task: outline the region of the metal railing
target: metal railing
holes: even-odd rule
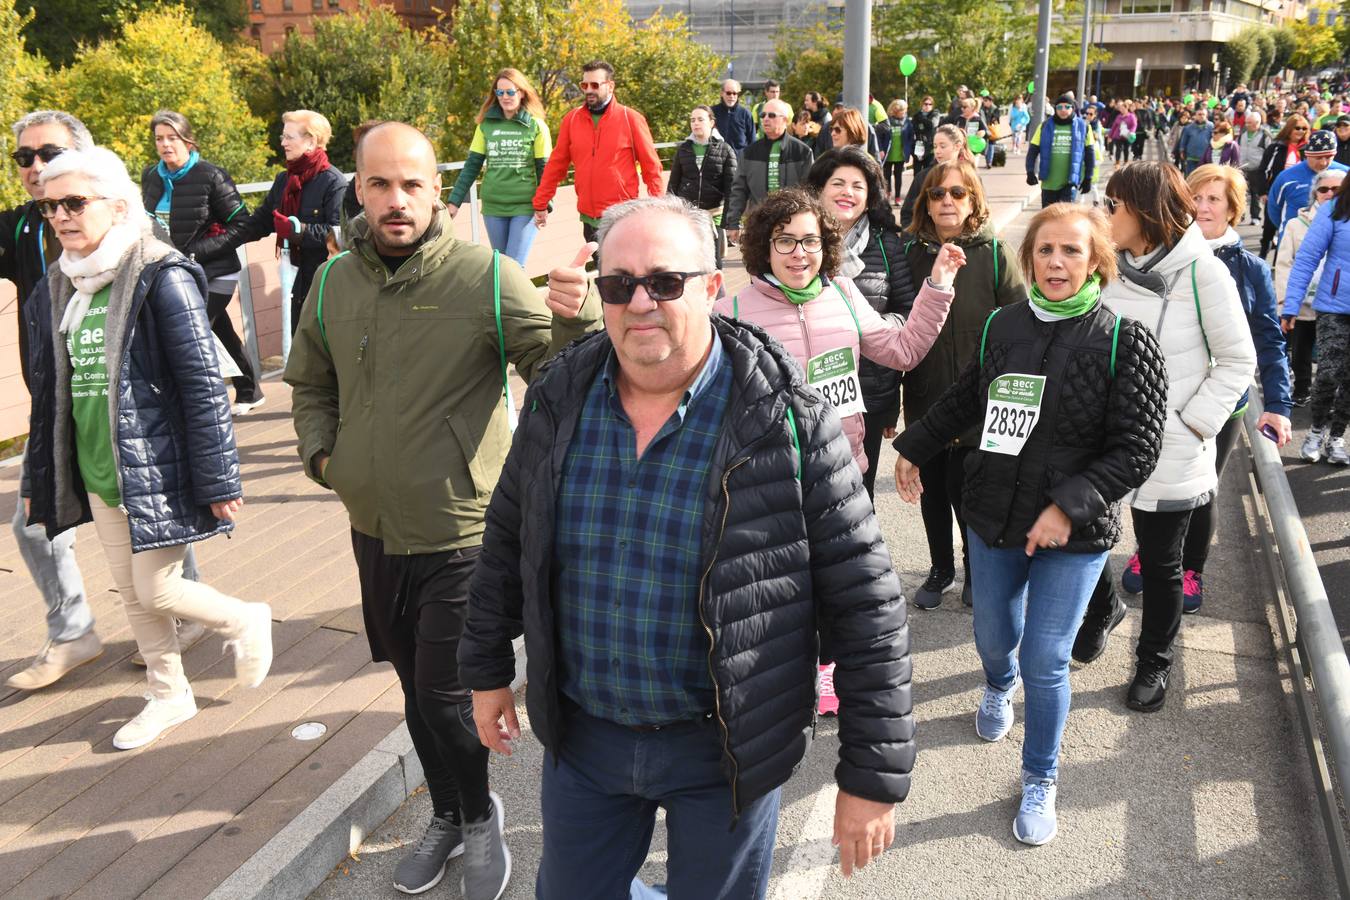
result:
[[[1288,652],[1295,698],[1318,789],[1319,803],[1326,828],[1333,865],[1341,896],[1350,898],[1350,864],[1337,788],[1350,786],[1350,666],[1309,541],[1280,457],[1275,445],[1258,431],[1259,412],[1256,392],[1243,420],[1251,453],[1256,484],[1269,516],[1275,552],[1269,555],[1280,607],[1278,618]],[[1305,675],[1311,678],[1311,691],[1305,683]],[[1322,733],[1328,747],[1323,748]]]
[[[239,283],[241,318],[243,324],[245,351],[248,355],[256,373],[261,377],[262,369],[251,280],[248,275],[248,262],[245,246],[240,246],[236,251],[242,267],[242,274]],[[470,239],[476,243],[480,241],[480,211],[476,180],[470,187],[467,205],[470,218]],[[245,183],[236,187],[241,195],[264,194],[272,188],[273,181]],[[438,172],[456,172],[462,170],[466,163],[462,160],[437,165]],[[283,332],[288,331],[288,297],[281,297],[283,312]],[[658,151],[671,149],[679,146],[679,142],[662,142],[654,145]],[[283,334],[283,362],[285,357],[290,334]],[[443,184],[442,193],[447,193],[453,189],[453,181]],[[348,182],[355,173],[343,173]]]

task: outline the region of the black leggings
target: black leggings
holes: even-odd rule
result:
[[[386,556],[382,541],[352,530],[352,545],[358,568],[364,618],[374,661],[391,661],[405,696],[405,721],[424,772],[436,816],[453,820],[462,812],[464,821],[480,821],[489,814],[488,751],[466,725],[471,693],[459,684],[456,652],[467,614],[469,582],[482,547],[407,556]]]
[[[902,200],[901,192],[904,163],[900,161],[886,161],[883,166],[883,182],[884,188],[891,196],[896,203]]]
[[[1143,586],[1141,631],[1136,651],[1138,661],[1170,666],[1173,658],[1173,645],[1181,624],[1183,601],[1182,555],[1192,511],[1144,511],[1132,509],[1132,520],[1137,541]]]
[[[1313,354],[1316,341],[1316,320],[1295,320],[1293,331],[1288,336],[1288,343],[1291,362],[1291,368],[1294,381],[1293,393],[1294,397],[1310,397],[1313,383]]]
[[[962,563],[964,571],[969,572],[969,559],[965,544],[965,524],[961,509],[961,502],[965,460],[973,449],[966,447],[946,447],[920,468],[920,477],[923,490],[920,500],[921,512],[930,553],[930,566],[946,571],[954,571],[954,544],[952,536],[952,517],[954,513],[962,536]]]
[[[898,408],[876,412],[865,412],[864,417],[865,428],[864,449],[869,468],[864,475],[864,484],[869,498],[874,498],[877,468],[884,429],[889,426],[893,427],[898,418]]]
[[[1183,569],[1203,573],[1214,531],[1213,516],[1213,506],[1217,499],[1216,498],[1192,511],[1183,551]],[[1221,475],[1241,427],[1241,416],[1230,419],[1216,436],[1216,471]]]
[[[236,332],[227,310],[233,296],[233,289],[230,293],[214,292],[208,293],[206,308],[209,322],[212,330],[242,374],[232,379],[237,402],[253,402],[261,398],[257,375]]]

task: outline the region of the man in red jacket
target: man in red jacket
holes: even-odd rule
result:
[[[598,60],[584,65],[581,84],[586,104],[569,112],[562,120],[555,145],[533,199],[536,225],[543,227],[546,223],[549,204],[570,166],[575,166],[575,189],[586,242],[595,241],[599,219],[608,207],[639,196],[639,176],[646,185],[649,197],[663,194],[662,169],[647,122],[640,113],[614,100],[614,68],[607,62]]]

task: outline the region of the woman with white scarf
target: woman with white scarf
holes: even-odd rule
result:
[[[105,148],[64,152],[41,173],[44,199],[37,204],[63,247],[62,256],[35,292],[29,322],[33,374],[31,430],[23,483],[31,523],[44,523],[52,536],[92,520],[147,669],[147,706],[113,736],[115,749],[132,749],[150,743],[170,727],[193,717],[198,710],[183,667],[175,617],[220,632],[234,651],[237,678],[249,686],[259,686],[271,665],[271,612],[266,603],[245,603],[181,576],[187,545],[231,529],[243,501],[228,394],[221,379],[203,297],[206,285],[201,267],[153,237],[140,195],[121,160]]]
[[[861,148],[851,146],[827,152],[815,161],[807,177],[807,184],[818,193],[826,209],[838,223],[843,234],[844,257],[838,273],[850,279],[859,292],[878,313],[909,317],[917,291],[903,249],[902,239],[885,192],[885,180],[880,166]],[[866,411],[864,415],[864,449],[868,465],[863,480],[869,496],[873,496],[881,439],[894,439],[900,408],[901,372],[865,359],[860,366],[859,375]]]

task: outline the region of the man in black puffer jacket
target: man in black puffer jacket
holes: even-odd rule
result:
[[[809,386],[790,356],[756,327],[709,315],[718,291],[707,216],[670,195],[612,206],[600,226],[606,329],[562,351],[529,389],[514,441],[492,499],[459,653],[461,681],[474,691],[475,722],[483,744],[503,752],[519,731],[509,686],[515,673],[511,641],[523,631],[528,651],[528,705],[532,729],[548,751],[541,782],[544,846],[537,888],[539,898],[624,897],[646,854],[657,804],[676,808],[667,873],[693,896],[756,897],[766,888],[781,787],[802,760],[814,732],[817,659],[836,661],[835,688],[841,700],[836,828],[844,874],[876,857],[893,837],[893,804],[906,798],[915,753],[907,621],[900,586],[837,415]]]

